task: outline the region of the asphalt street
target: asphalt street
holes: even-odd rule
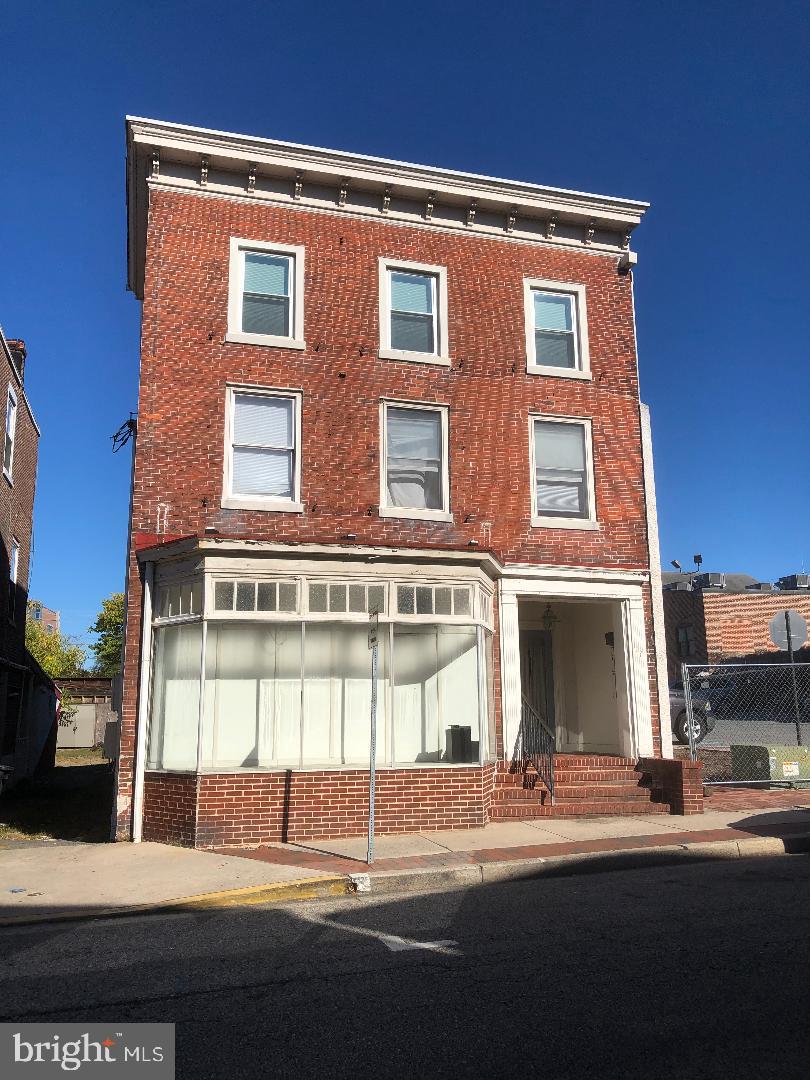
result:
[[[810,1069],[807,1029],[810,975],[810,856],[787,856],[553,877],[417,896],[360,898],[0,930],[0,1021],[175,1021],[179,1078],[544,1076],[559,1078],[806,1078]]]

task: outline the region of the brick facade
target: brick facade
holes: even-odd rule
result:
[[[779,592],[741,592],[664,590],[664,603],[668,667],[670,679],[680,679],[681,663],[717,663],[748,659],[763,662],[784,657],[770,639],[769,624],[774,615],[787,609],[798,611],[810,625],[810,595],[807,591]],[[683,657],[679,653],[677,633],[680,626],[693,628],[695,648],[693,655]]]
[[[136,552],[160,539],[206,535],[276,542],[465,551],[473,541],[505,564],[538,564],[634,571],[649,569],[631,277],[618,272],[615,255],[410,225],[342,214],[154,187],[149,192],[146,224],[140,395],[132,506],[117,834],[130,835],[141,633],[142,575]],[[304,513],[274,513],[222,508],[226,388],[228,382],[302,392],[302,498]],[[379,517],[380,402],[383,398],[448,406],[449,412],[450,523]],[[230,237],[305,247],[305,351],[226,342]],[[592,418],[597,531],[531,527],[529,416],[534,412]],[[378,258],[382,256],[447,267],[450,367],[379,359]],[[494,769],[394,770],[380,774],[380,831],[483,824],[487,816]],[[528,276],[586,285],[591,380],[527,375],[523,282]],[[283,772],[200,776],[194,842],[217,844],[277,839],[282,835]],[[362,772],[293,773],[287,832],[294,838],[362,832]],[[183,777],[163,781],[147,776],[146,814],[149,836],[188,837],[192,785]],[[655,753],[660,753],[650,587],[643,585]],[[494,687],[498,752],[502,754],[498,638],[496,623]]]

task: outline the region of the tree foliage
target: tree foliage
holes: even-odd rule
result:
[[[40,623],[28,618],[26,624],[25,639],[27,649],[47,674],[52,678],[65,678],[78,676],[84,674],[84,667],[86,660],[86,653],[83,645],[74,639],[55,631],[49,633]]]
[[[124,594],[116,591],[103,601],[102,608],[89,631],[98,637],[90,646],[95,656],[94,673],[110,677],[120,672],[125,620]]]

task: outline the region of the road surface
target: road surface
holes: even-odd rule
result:
[[[0,1020],[174,1021],[177,1025],[178,1078],[302,1077],[477,1077],[622,1078],[806,1078],[810,1073],[807,1027],[810,977],[810,856],[788,856],[555,877],[419,896],[363,898],[0,930]]]

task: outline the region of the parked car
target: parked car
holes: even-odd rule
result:
[[[691,693],[693,710],[693,736],[695,744],[699,743],[715,728],[716,720],[709,697],[710,691],[693,688]],[[675,738],[681,745],[689,745],[688,717],[683,683],[677,682],[670,685],[670,707],[672,731]]]

